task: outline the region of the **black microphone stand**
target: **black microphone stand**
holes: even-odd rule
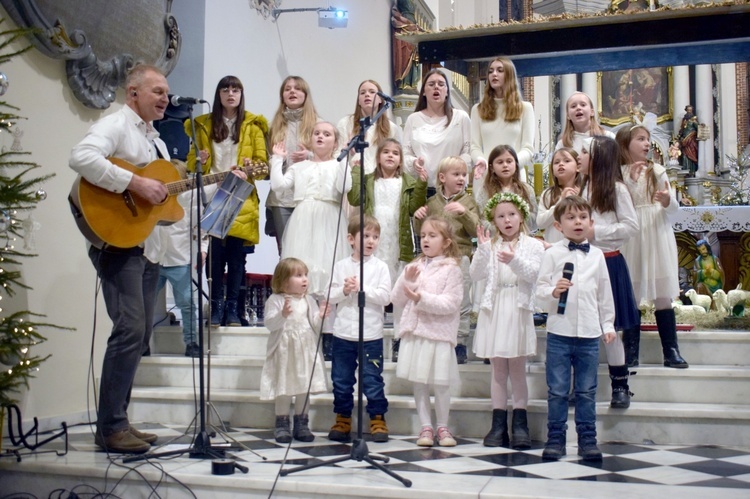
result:
[[[203,268],[200,244],[202,239],[200,224],[202,208],[207,204],[202,176],[202,169],[196,137],[195,124],[193,117],[193,104],[185,103],[191,126],[192,143],[195,151],[196,166],[193,186],[197,192],[200,199],[195,201],[197,225],[197,235],[198,246],[196,260],[198,296],[198,322],[199,370],[199,407],[198,412],[199,428],[190,447],[183,449],[125,457],[122,463],[126,463],[155,458],[174,456],[189,453],[190,458],[201,459],[221,459],[225,457],[225,450],[233,447],[225,445],[217,447],[212,446],[206,426],[206,406],[204,360],[204,351],[203,288]],[[248,468],[233,461],[233,466],[244,473],[248,473]]]
[[[365,186],[364,163],[364,151],[369,145],[365,139],[366,130],[389,108],[390,104],[386,99],[383,105],[373,119],[368,116],[360,119],[360,127],[359,134],[352,138],[348,145],[343,149],[336,161],[342,161],[352,149],[359,153],[361,170],[360,181],[360,204],[359,208],[360,228],[359,278],[358,305],[359,319],[358,336],[358,379],[357,436],[352,442],[350,455],[323,462],[305,465],[290,469],[282,469],[279,475],[284,476],[297,472],[324,466],[333,465],[350,459],[359,462],[363,461],[380,470],[399,481],[407,487],[411,487],[412,482],[382,465],[376,461],[389,462],[389,457],[374,454],[370,454],[366,442],[363,437],[363,388],[362,384],[364,376],[364,315],[366,300],[364,289],[364,244]]]

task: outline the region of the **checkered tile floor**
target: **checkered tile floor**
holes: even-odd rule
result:
[[[568,456],[558,462],[546,462],[541,459],[542,443],[536,441],[530,450],[516,451],[509,449],[484,447],[479,439],[457,439],[458,445],[452,448],[425,448],[416,446],[416,437],[395,435],[386,443],[368,443],[369,451],[390,458],[385,466],[395,472],[409,472],[525,478],[543,480],[591,481],[746,489],[750,497],[750,449],[708,446],[664,445],[644,445],[617,443],[599,443],[605,458],[599,463],[584,462],[578,457],[575,445],[567,445]],[[285,468],[314,463],[324,462],[350,453],[350,446],[329,441],[324,434],[316,433],[316,440],[310,443],[294,442],[287,455],[286,446],[274,442],[272,431],[241,428],[229,428],[225,435],[228,441],[235,440],[250,450],[229,451],[241,463],[256,463],[264,460],[268,463],[281,463],[286,455]],[[157,433],[161,444],[168,450],[188,446],[192,441],[192,434],[186,436],[184,427],[149,424],[139,424],[138,429]],[[92,453],[95,449],[90,427],[85,426],[70,428],[69,453]],[[366,468],[368,463],[347,460],[331,466],[347,468]],[[63,449],[62,440],[54,440],[39,450]],[[97,452],[96,465],[108,466],[109,462],[103,452]],[[212,439],[213,444],[221,443],[225,439],[220,435]],[[8,449],[10,442],[5,438],[3,448]]]

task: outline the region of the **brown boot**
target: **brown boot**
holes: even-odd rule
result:
[[[130,433],[137,438],[151,444],[155,443],[157,441],[158,437],[156,434],[143,432],[140,431],[131,425],[130,424],[129,429]]]
[[[150,448],[150,444],[136,437],[127,429],[114,433],[105,437],[98,430],[95,436],[95,442],[98,446],[111,453],[146,453]]]
[[[342,414],[337,414],[335,424],[331,428],[328,435],[328,439],[340,442],[345,442],[347,443],[351,441],[350,433],[352,420],[351,416],[346,416]]]
[[[388,429],[383,415],[375,415],[370,418],[370,433],[374,442],[388,442],[389,436]]]

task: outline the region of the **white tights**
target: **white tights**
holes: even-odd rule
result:
[[[309,404],[306,404],[306,394],[300,394],[296,396],[278,396],[275,400],[275,415],[280,416],[288,416],[289,414],[290,407],[293,397],[295,400],[295,414],[299,415],[307,413],[309,408]]]
[[[432,427],[431,411],[430,404],[430,385],[423,383],[414,383],[414,391],[416,410],[422,427]],[[433,385],[435,397],[435,410],[437,422],[437,427],[448,426],[450,407],[450,390],[448,385]]]
[[[506,410],[508,397],[507,382],[509,377],[511,384],[514,409],[526,409],[528,401],[528,388],[526,378],[526,357],[506,358],[494,357],[490,359],[492,367],[491,392],[492,409],[499,409]]]

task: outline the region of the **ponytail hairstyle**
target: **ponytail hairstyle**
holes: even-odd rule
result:
[[[433,68],[424,75],[422,82],[419,97],[414,112],[418,112],[427,108],[427,101],[425,93],[426,91],[426,83],[429,77],[435,74],[439,74],[445,81],[446,88],[447,92],[443,110],[447,118],[445,129],[449,126],[452,120],[453,110],[450,94],[451,84],[446,75],[441,68]]]
[[[566,110],[566,119],[564,129],[561,138],[562,145],[565,147],[573,147],[573,139],[575,130],[571,119],[567,115],[568,103],[572,97],[578,94],[584,95],[586,97],[593,112],[590,121],[589,136],[600,135],[604,135],[604,130],[598,122],[591,98],[586,94],[582,92],[575,92],[567,99],[565,108]]]

